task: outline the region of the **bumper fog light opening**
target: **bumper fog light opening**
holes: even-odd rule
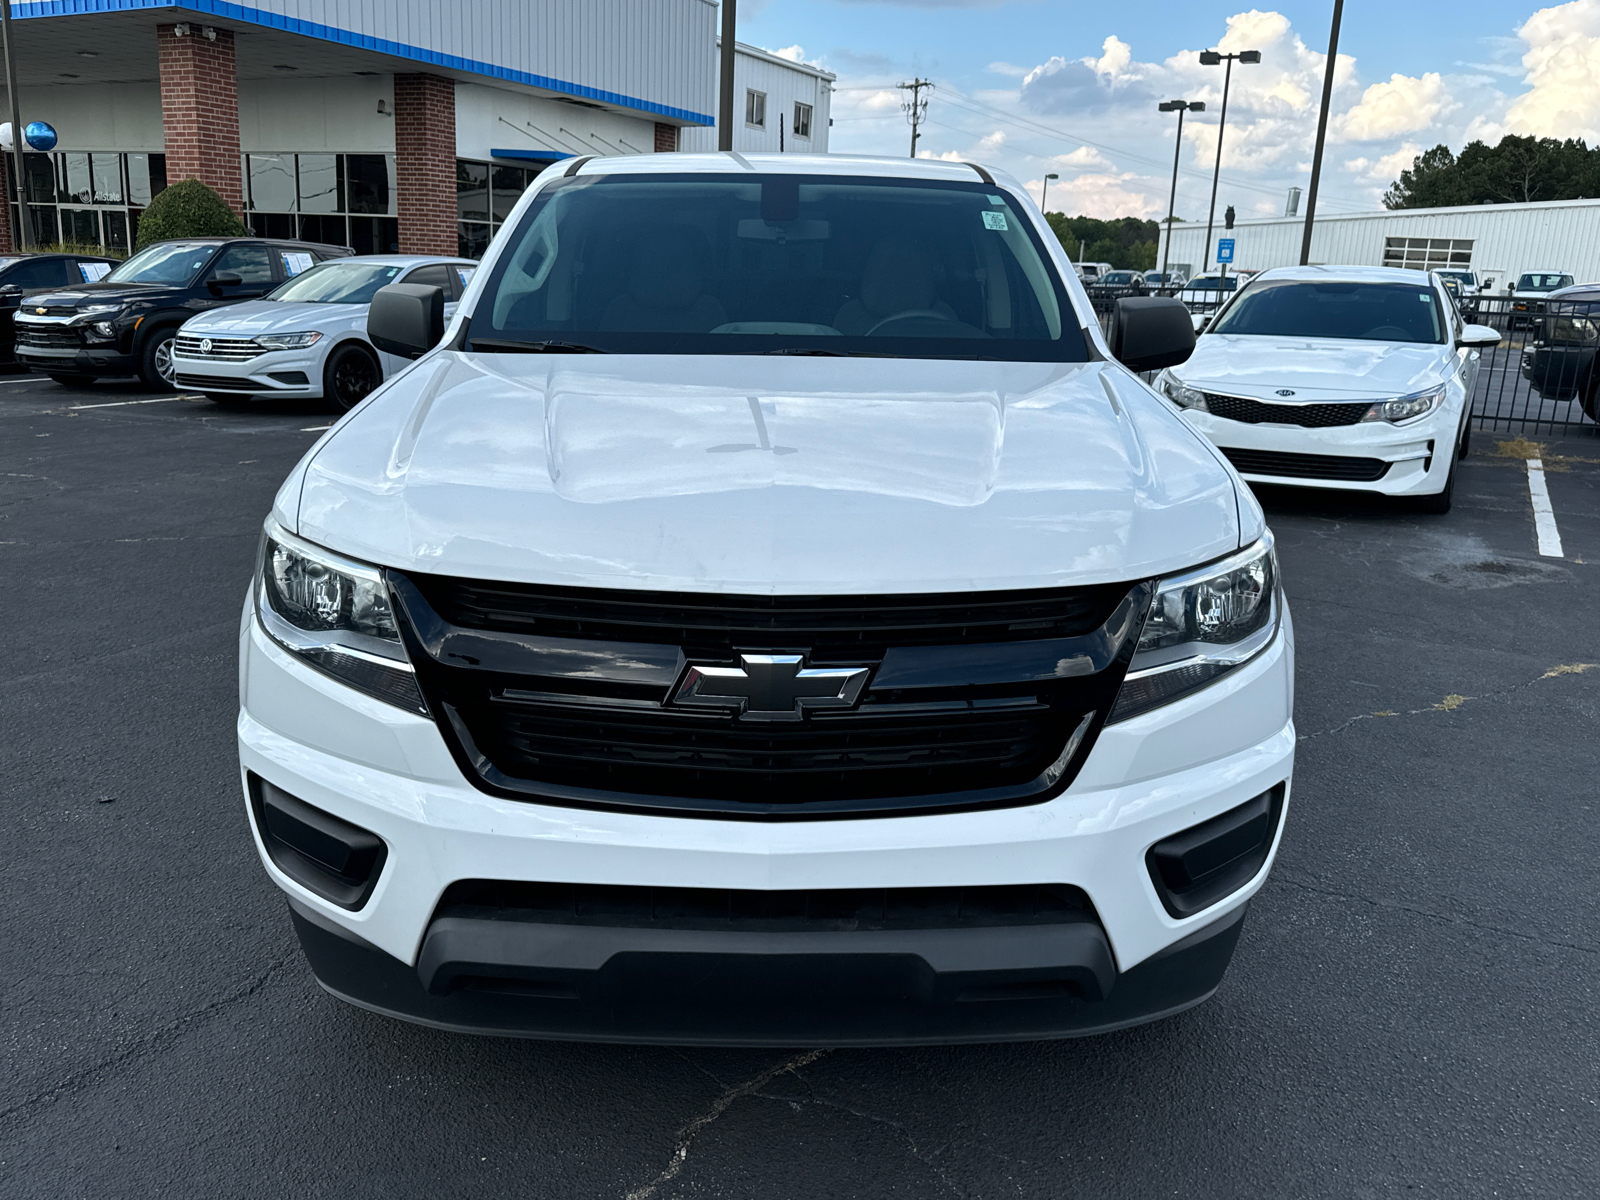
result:
[[[284,874],[318,896],[347,910],[359,910],[368,900],[382,872],[387,856],[387,846],[379,836],[311,805],[253,774],[248,777],[250,803],[256,829],[271,861]]]
[[[1185,919],[1211,907],[1248,884],[1266,864],[1281,821],[1286,784],[1281,784],[1218,816],[1163,839],[1151,847],[1145,856],[1151,880],[1169,916]]]

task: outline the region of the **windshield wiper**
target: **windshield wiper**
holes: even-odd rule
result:
[[[583,353],[602,354],[608,351],[576,342],[557,340],[532,341],[473,337],[469,339],[469,348],[494,352],[531,353]]]

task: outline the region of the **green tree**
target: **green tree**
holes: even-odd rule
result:
[[[248,232],[236,214],[216,192],[197,179],[189,178],[169,186],[154,197],[139,219],[136,250],[155,242],[177,238],[209,236],[241,236]]]
[[[1600,196],[1600,147],[1592,150],[1580,139],[1533,138],[1508,135],[1492,148],[1480,140],[1467,144],[1457,156],[1446,145],[1438,145],[1418,155],[1384,194],[1385,207],[1393,209],[1549,201]]]
[[[1072,261],[1080,260],[1108,262],[1118,269],[1146,270],[1154,268],[1159,230],[1157,222],[1130,217],[1103,220],[1081,216],[1069,218],[1061,213],[1047,213],[1045,217]]]

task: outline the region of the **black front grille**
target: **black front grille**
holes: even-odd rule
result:
[[[55,349],[79,349],[83,343],[78,333],[71,329],[26,326],[18,324],[16,328],[16,341],[19,346]]]
[[[1124,674],[1149,592],[1145,585],[951,595],[868,597],[755,597],[539,587],[391,573],[423,691],[469,777],[495,793],[564,803],[762,817],[833,816],[1028,803],[1059,793],[1089,750]],[[738,666],[740,653],[803,653],[811,665],[865,667],[871,674],[857,704],[847,709],[809,709],[792,720],[754,720],[729,710],[677,707],[671,700],[689,664]]]
[[[229,391],[252,392],[260,390],[260,386],[247,378],[179,373],[176,377],[176,382],[179,387],[190,388],[202,391]]]
[[[1079,888],[1063,884],[956,887],[782,890],[774,891],[590,885],[465,879],[448,886],[433,916],[620,928],[656,928],[786,932],[995,927],[1070,924],[1098,921],[1090,900]]]
[[[1221,447],[1222,452],[1240,473],[1252,475],[1350,482],[1373,482],[1383,478],[1391,466],[1388,462],[1374,458],[1277,452]]]
[[[1246,398],[1205,393],[1207,410],[1213,415],[1226,419],[1252,424],[1272,423],[1294,425],[1309,428],[1321,428],[1347,426],[1359,423],[1372,406],[1372,401],[1354,402],[1295,404],[1269,403]]]

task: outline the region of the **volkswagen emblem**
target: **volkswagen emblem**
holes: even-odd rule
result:
[[[202,354],[210,354],[214,346],[210,338],[205,338],[200,343],[200,349]]]
[[[689,665],[673,696],[675,705],[718,708],[731,711],[736,717],[751,721],[801,721],[806,710],[820,708],[849,708],[856,704],[869,673],[868,667],[806,668],[803,654],[739,654],[740,667]]]
[[[1275,394],[1281,397],[1292,397],[1297,393],[1292,389],[1278,389]]]

